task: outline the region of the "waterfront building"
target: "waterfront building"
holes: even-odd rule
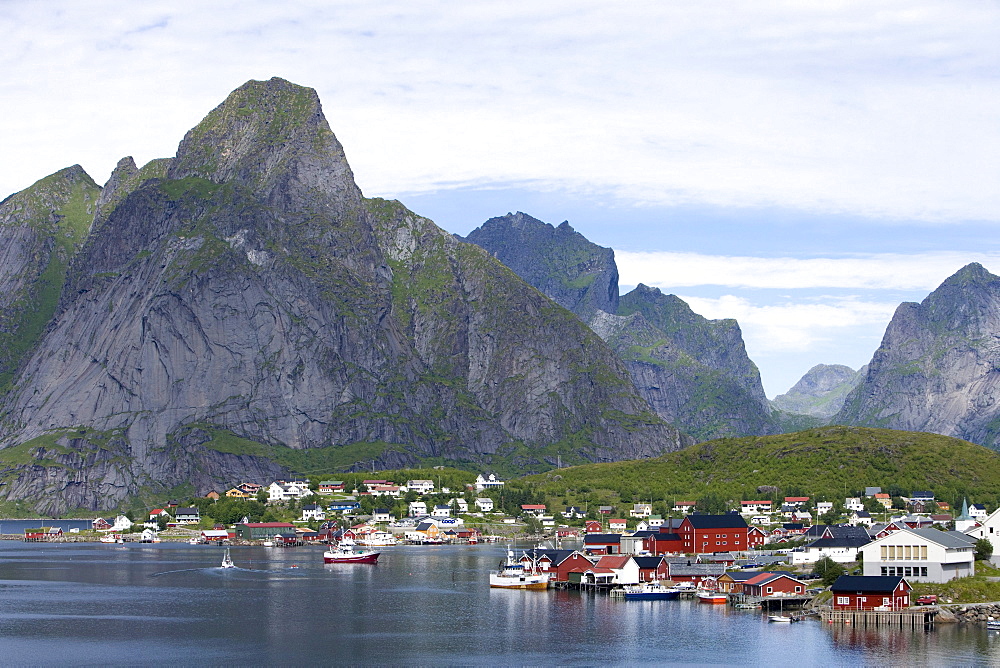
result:
[[[841,575],[831,587],[834,610],[873,610],[880,609],[897,610],[909,607],[909,593],[913,587],[901,576],[855,576]]]

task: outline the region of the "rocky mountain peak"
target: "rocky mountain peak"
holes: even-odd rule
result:
[[[247,187],[281,210],[298,209],[305,197],[321,195],[340,212],[359,206],[361,197],[342,147],[327,123],[316,91],[276,77],[266,81],[251,80],[235,90],[184,137],[167,173],[169,179],[199,177],[218,183],[232,182]]]
[[[862,381],[867,366],[857,371],[845,365],[833,365],[819,364],[810,369],[789,391],[774,398],[773,405],[785,411],[823,418],[830,418],[840,410],[848,393]]]
[[[599,246],[591,242],[565,221],[556,228],[521,211],[490,219],[471,233],[465,240],[485,248],[524,279],[555,301],[587,321],[599,310],[612,314],[617,310],[618,296],[618,273],[613,250]]]

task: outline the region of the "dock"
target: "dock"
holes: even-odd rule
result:
[[[869,627],[886,626],[904,628],[932,628],[937,610],[930,608],[921,608],[922,609],[884,610],[823,610],[820,614],[822,621],[828,623],[849,624],[854,626]]]

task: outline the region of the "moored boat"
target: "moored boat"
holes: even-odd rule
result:
[[[796,620],[790,617],[783,615],[768,615],[768,621],[772,623],[790,623]]]
[[[728,596],[726,593],[722,592],[706,590],[699,590],[697,593],[697,597],[700,603],[717,604],[725,604],[728,600]]]
[[[624,589],[624,598],[627,600],[676,600],[680,594],[680,590],[672,587],[666,587],[657,582],[645,582],[639,584],[626,586]]]
[[[496,588],[542,590],[548,589],[550,574],[538,572],[534,567],[525,568],[521,562],[515,559],[513,550],[508,549],[506,559],[500,562],[498,569],[490,572],[489,577],[490,588]]]
[[[324,563],[353,563],[376,564],[381,552],[370,550],[355,550],[352,544],[348,544],[343,542],[323,553]]]

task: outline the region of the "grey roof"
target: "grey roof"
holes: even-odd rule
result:
[[[945,532],[934,529],[901,529],[901,531],[906,531],[924,538],[929,541],[934,542],[947,548],[971,548],[973,544],[966,540],[959,538],[953,535],[958,532]]]
[[[942,532],[948,535],[960,540],[964,540],[970,544],[974,545],[977,540],[975,537],[959,531],[949,531],[945,532]]]
[[[704,575],[717,577],[726,572],[726,565],[721,563],[717,564],[691,563],[693,564],[670,562],[669,569],[669,573],[671,577],[678,576],[683,576]]]

